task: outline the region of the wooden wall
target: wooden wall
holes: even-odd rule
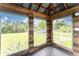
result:
[[[77,28],[79,28],[79,15],[78,17],[74,17],[73,26],[73,47],[73,51],[79,54],[79,31],[75,31],[74,29]]]

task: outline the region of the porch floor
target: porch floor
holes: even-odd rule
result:
[[[73,54],[65,51],[61,49],[50,46],[44,48],[40,50],[38,50],[38,51],[31,54],[28,56],[73,56]]]

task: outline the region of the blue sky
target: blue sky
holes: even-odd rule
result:
[[[0,13],[1,19],[8,20],[14,22],[25,20],[28,20],[26,19],[27,17],[27,16],[15,13],[11,12],[9,12],[1,11]]]
[[[73,21],[73,20],[72,16],[68,16],[64,17],[57,19],[53,21],[53,24],[57,23],[55,22],[58,21],[59,22],[64,21],[64,23],[68,25],[72,25]]]
[[[15,13],[12,12],[0,11],[0,14],[1,18],[5,20],[6,19],[13,22],[16,22],[24,20],[24,21],[28,20],[28,17],[27,16]],[[72,20],[72,16],[70,16],[62,18],[64,19],[64,23],[69,25],[72,24],[73,18]],[[40,20],[39,18],[35,18],[34,20],[34,24],[37,25],[39,25],[37,24],[41,21]],[[37,21],[37,19],[38,19],[38,20]]]
[[[34,18],[34,25],[38,25],[41,21],[45,21],[44,22],[46,21],[41,19],[43,18]]]
[[[15,13],[11,12],[1,11],[0,10],[1,20],[7,20],[13,22],[18,22],[24,20],[26,21],[26,19],[28,23],[28,17],[27,16]],[[34,18],[34,24],[37,25],[39,24],[40,20],[40,18]]]
[[[72,16],[69,16],[64,18],[64,23],[70,25],[71,25],[73,20]]]
[[[34,18],[34,25],[38,25],[40,21],[40,19],[36,18]]]

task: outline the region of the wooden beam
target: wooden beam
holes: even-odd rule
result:
[[[45,11],[48,10],[50,7],[51,3],[50,3],[43,13],[47,12]]]
[[[78,11],[79,11],[79,6],[75,6],[75,7],[68,9],[65,10],[61,12],[55,14],[51,16],[51,18],[52,20],[58,18],[58,17],[62,17],[67,15],[72,14]]]
[[[29,49],[33,48],[34,46],[34,31],[33,33],[34,25],[34,21],[33,23],[34,17],[33,16],[29,16]]]
[[[66,10],[67,9],[68,9],[67,5],[68,4],[64,3],[63,4]]]
[[[55,9],[61,6],[63,4],[60,4],[55,7],[53,8]],[[53,10],[52,8],[51,10]]]
[[[56,11],[53,4],[52,5],[52,9],[55,14],[56,12]]]
[[[28,14],[32,13],[34,15],[32,16],[39,17],[40,17],[46,20],[49,20],[50,18],[50,16],[37,12],[33,11],[33,10],[22,7],[21,7],[14,5],[6,3],[4,4],[5,3],[0,3],[0,7],[6,8],[6,9],[10,10],[21,13],[25,14],[29,15]]]
[[[50,2],[48,9],[49,10],[48,13],[49,11],[48,15],[50,16],[50,14],[51,10],[50,12],[51,4]]]
[[[33,3],[34,4],[38,6],[41,4]],[[47,8],[41,5],[42,8],[46,9]]]
[[[79,16],[74,16],[74,20],[73,18],[74,21],[79,21]]]
[[[32,3],[30,3],[29,8],[30,10],[32,6]]]
[[[40,3],[36,11],[38,11],[40,7],[42,4]]]
[[[46,22],[47,32],[47,41],[46,39],[47,43],[52,43],[52,35],[51,37],[52,31],[52,21],[51,20],[47,20]]]

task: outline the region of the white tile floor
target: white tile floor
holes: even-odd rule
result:
[[[31,56],[71,56],[73,55],[65,51],[55,48],[51,46],[47,46],[49,47],[46,47],[30,55]]]

